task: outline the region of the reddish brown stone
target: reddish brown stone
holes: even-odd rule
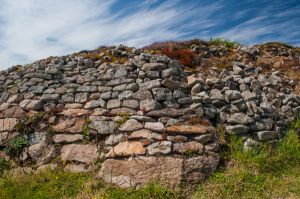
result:
[[[53,131],[55,132],[59,132],[76,133],[80,133],[82,131],[83,127],[85,124],[85,120],[82,118],[67,118],[65,119],[60,119],[58,123],[54,126],[53,127]]]
[[[23,110],[23,109],[18,106],[14,106],[14,107],[8,109],[0,113],[0,118],[19,118],[24,116],[25,114],[26,116],[26,112],[24,111]]]

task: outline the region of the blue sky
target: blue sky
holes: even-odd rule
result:
[[[93,49],[101,45],[123,44],[140,47],[156,41],[173,40],[181,40],[195,38],[208,39],[212,37],[220,37],[237,41],[246,44],[252,44],[277,40],[300,46],[300,0],[178,0],[47,0],[0,0],[0,69],[4,69],[12,65],[24,64],[53,55],[63,55],[85,49]]]

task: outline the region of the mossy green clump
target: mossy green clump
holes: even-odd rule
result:
[[[187,149],[189,150],[185,151],[183,155],[188,158],[191,158],[197,156],[197,152],[191,149]]]
[[[118,126],[122,126],[124,124],[130,119],[130,115],[126,114],[121,114],[118,116],[122,117],[120,119],[116,121],[116,122]]]
[[[28,145],[28,141],[26,137],[22,136],[18,136],[14,138],[13,138],[9,141],[8,145],[4,150],[8,156],[9,155],[11,157],[16,157],[20,155],[24,148]]]
[[[91,121],[88,117],[86,118],[85,119],[85,124],[82,128],[81,134],[82,134],[84,138],[88,139],[90,136],[90,130],[89,125],[91,122]]]
[[[224,39],[217,37],[215,38],[211,38],[208,42],[208,44],[212,45],[223,46],[227,47],[228,48],[233,48],[237,47],[239,43],[234,41],[229,41],[231,40]]]

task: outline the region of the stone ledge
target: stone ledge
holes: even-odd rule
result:
[[[196,184],[204,181],[209,175],[215,171],[219,163],[219,156],[200,156],[188,159],[168,156],[150,157],[141,156],[139,157],[124,159],[108,159],[104,162],[100,171],[97,177],[104,179],[107,183],[113,183],[125,188],[130,187],[142,187],[151,181],[159,181],[162,183],[174,188],[179,187]]]

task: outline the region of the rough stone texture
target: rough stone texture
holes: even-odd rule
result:
[[[161,63],[147,63],[143,65],[142,70],[147,71],[152,71],[163,70],[167,68],[167,66],[165,64]]]
[[[278,137],[274,131],[259,131],[261,132],[257,132],[257,137],[258,135],[259,140],[264,141],[271,140],[277,137]]]
[[[199,125],[195,126],[187,125],[175,125],[173,126],[167,127],[166,130],[167,133],[174,134],[178,133],[181,134],[204,134],[211,133],[215,131],[213,127],[211,126]]]
[[[64,169],[64,171],[66,171],[74,173],[84,173],[88,172],[88,171],[85,166],[84,164],[69,164],[71,165],[67,165]]]
[[[89,126],[92,130],[93,129],[97,131],[97,133],[102,134],[111,134],[115,133],[118,127],[116,123],[113,121],[109,121],[93,119],[92,118],[91,123]]]
[[[0,132],[7,131],[13,131],[18,122],[18,119],[14,118],[8,118],[4,119],[0,119]]]
[[[168,141],[163,141],[161,142],[157,142],[148,146],[147,149],[148,153],[151,155],[165,154],[165,155],[170,153],[171,151],[171,149],[172,143]]]
[[[145,124],[145,128],[149,130],[151,130],[157,132],[164,132],[165,130],[165,129],[164,125],[160,122],[146,122]]]
[[[175,135],[177,136],[167,136],[167,140],[175,143],[182,142],[187,142],[188,140],[189,139],[185,136],[179,135]]]
[[[198,141],[196,142],[199,142],[203,144],[207,144],[205,143],[212,142],[214,139],[214,135],[210,134],[206,134],[204,135],[196,136],[191,139]]]
[[[46,144],[44,143],[40,143],[32,145],[28,148],[28,153],[32,159],[33,158],[35,160],[37,160],[41,155],[44,151],[45,147],[46,149]]]
[[[21,102],[20,102],[19,106],[25,110],[29,111],[32,110],[36,111],[42,109],[43,105],[43,102],[39,100],[30,100],[26,99],[24,100]]]
[[[82,118],[68,118],[64,119],[61,119],[58,124],[52,127],[52,128],[54,132],[58,132],[63,133],[63,132],[70,133],[80,133],[82,131],[83,127],[85,124],[85,120]]]
[[[162,138],[161,134],[152,132],[152,131],[146,129],[142,129],[137,131],[132,132],[128,138],[129,139],[147,139],[158,140],[162,140],[163,136]]]
[[[225,129],[226,127],[226,132],[230,134],[244,134],[248,132],[249,131],[249,127],[245,125],[235,125],[233,126],[226,126]]]
[[[104,100],[100,99],[98,100],[92,100],[86,103],[84,107],[86,109],[92,109],[100,107],[102,108],[106,108],[106,102]]]
[[[120,142],[124,137],[124,135],[122,134],[114,134],[110,135],[105,141],[105,144],[108,145],[114,145]]]
[[[144,100],[140,102],[140,109],[146,112],[148,112],[154,110],[158,110],[162,108],[161,104],[158,102],[154,100]]]
[[[13,107],[8,109],[2,112],[0,112],[0,118],[20,118],[25,115],[25,112],[20,107],[16,106]]]
[[[158,181],[171,187],[177,187],[195,184],[197,184],[204,181],[205,178],[215,171],[219,162],[219,158],[210,156],[201,156],[189,159],[169,157],[145,157],[131,158],[123,160],[113,159],[109,159],[104,162],[100,172],[99,173],[99,177],[103,178],[106,182],[113,183],[125,188],[128,187],[140,187],[145,186],[148,182],[153,181]]]
[[[78,134],[73,135],[63,134],[58,134],[53,136],[53,141],[56,143],[70,143],[75,142],[82,141],[83,137],[82,135]]]
[[[140,141],[127,141],[120,143],[111,149],[106,156],[107,157],[121,157],[133,155],[143,155],[146,153],[146,149],[145,149]]]
[[[107,108],[109,109],[120,108],[121,106],[121,101],[118,99],[111,99],[113,100],[109,100],[107,104]]]
[[[177,117],[181,116],[185,114],[185,111],[180,109],[170,108],[166,108],[164,109],[151,111],[146,114],[147,116],[152,117]]]
[[[88,110],[80,109],[66,109],[68,110],[64,110],[61,114],[67,116],[80,116],[87,115],[89,113]]]
[[[254,119],[243,113],[235,113],[231,115],[229,115],[227,116],[227,120],[229,123],[240,124],[250,124],[254,122]]]
[[[134,119],[130,119],[118,129],[121,131],[134,131],[142,129],[145,126],[136,120]]]
[[[180,143],[175,143],[173,146],[173,151],[179,153],[187,155],[192,155],[194,153],[198,154],[202,154],[204,146],[198,142],[194,141],[190,141],[192,142]]]
[[[91,144],[81,145],[83,144],[70,144],[68,145],[64,145],[62,149],[61,150],[61,160],[64,161],[75,161],[87,164],[95,163],[98,157],[98,151],[96,146]]]

